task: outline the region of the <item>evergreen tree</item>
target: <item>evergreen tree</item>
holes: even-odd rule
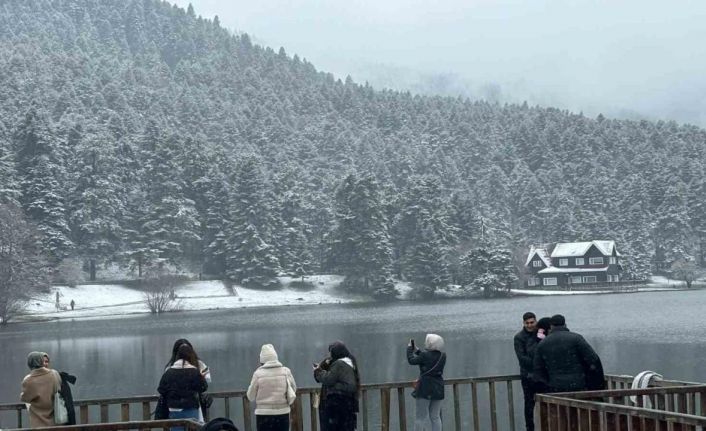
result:
[[[21,179],[20,183],[22,194],[21,202],[25,212],[36,225],[45,240],[45,246],[50,254],[53,263],[58,263],[70,253],[73,246],[70,235],[66,217],[66,209],[62,186],[58,179],[64,177],[62,164],[57,155],[57,144],[46,120],[35,109],[31,109],[17,129],[15,140],[17,159],[17,170]]]
[[[234,192],[231,200],[232,204],[229,217],[231,221],[226,232],[226,273],[229,279],[249,287],[270,289],[279,287],[279,283],[276,277],[279,271],[279,267],[274,248],[269,240],[271,238],[267,203],[265,199],[266,193],[264,182],[258,160],[254,157],[246,157],[237,164],[234,182]]]
[[[446,287],[449,282],[449,274],[448,270],[447,257],[444,251],[445,249],[435,232],[431,227],[421,229],[421,233],[416,236],[417,240],[410,251],[408,256],[407,271],[407,279],[414,285],[414,290],[419,296],[428,298],[433,296],[435,292]]]
[[[336,192],[336,224],[331,235],[332,249],[331,253],[334,264],[346,277],[343,284],[349,289],[369,293],[379,297],[391,297],[398,294],[391,280],[391,249],[386,222],[380,199],[380,187],[372,176],[359,176],[351,173],[343,181]]]

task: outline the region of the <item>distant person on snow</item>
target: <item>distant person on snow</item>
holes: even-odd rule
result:
[[[446,355],[444,351],[444,341],[441,336],[434,334],[427,334],[425,339],[424,350],[418,349],[411,338],[407,348],[407,357],[409,365],[418,365],[420,374],[412,394],[416,401],[416,415],[414,431],[425,431],[430,423],[432,431],[442,431],[441,410],[442,401],[444,397],[444,385],[443,372],[446,361]]]
[[[75,307],[75,301],[72,299],[70,303],[71,310],[73,311]]]
[[[567,392],[588,390],[604,379],[600,359],[588,342],[580,334],[570,332],[566,325],[564,316],[558,314],[551,317],[551,331],[536,347],[533,366],[534,372],[533,377],[548,386],[548,392]]]

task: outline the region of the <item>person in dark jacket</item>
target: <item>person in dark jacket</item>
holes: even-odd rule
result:
[[[69,374],[63,371],[59,372],[61,380],[61,384],[59,392],[64,400],[67,411],[68,422],[64,425],[76,425],[75,411],[72,392],[69,384],[74,385],[77,380],[76,376]]]
[[[199,395],[208,389],[208,383],[198,367],[199,363],[196,354],[191,346],[183,343],[177,350],[176,361],[163,374],[158,387],[158,392],[163,396],[169,411],[169,419],[190,419],[199,420]],[[180,431],[184,428],[172,428],[173,431]]]
[[[441,431],[442,425],[440,413],[442,401],[444,397],[444,387],[443,372],[446,361],[446,355],[444,351],[444,341],[442,337],[436,334],[426,334],[424,350],[417,349],[412,339],[407,347],[407,357],[409,365],[418,365],[420,374],[412,394],[416,401],[416,408],[415,431],[424,431],[430,422],[432,431]]]
[[[532,377],[534,353],[536,347],[539,341],[538,336],[536,315],[531,312],[527,312],[522,315],[523,323],[523,327],[514,337],[514,349],[519,362],[521,378],[521,383],[524,396],[524,412],[526,431],[534,431],[534,411],[536,388],[536,383]]]
[[[319,415],[321,431],[355,431],[357,424],[357,415],[359,408],[360,375],[357,363],[355,358],[341,341],[336,341],[329,346],[329,357],[314,366],[314,377],[316,381],[322,384],[319,409]]]
[[[588,378],[600,368],[600,359],[594,350],[582,336],[576,333],[570,332],[566,325],[564,316],[558,314],[551,317],[551,327],[550,334],[536,346],[534,361],[534,378],[546,384],[549,392],[560,392],[583,391],[588,389]]]

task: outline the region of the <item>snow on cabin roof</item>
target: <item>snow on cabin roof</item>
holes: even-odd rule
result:
[[[528,255],[527,261],[525,265],[527,267],[536,253],[548,268],[552,266],[551,260],[548,255],[546,249],[542,248],[536,248],[532,246]]]
[[[558,243],[552,252],[551,257],[577,257],[584,256],[585,254],[592,245],[595,245],[602,254],[608,256],[612,255],[612,254],[615,249],[615,241],[595,240],[588,242]]]
[[[544,274],[567,273],[579,273],[598,272],[602,272],[607,271],[608,267],[598,268],[565,268],[553,267],[549,267],[538,271],[538,274]]]

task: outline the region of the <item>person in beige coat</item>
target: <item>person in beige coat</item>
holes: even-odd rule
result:
[[[261,347],[260,358],[260,365],[254,373],[247,391],[247,398],[257,404],[255,410],[257,431],[288,431],[290,424],[289,420],[290,406],[296,398],[296,383],[290,370],[278,361],[278,356],[272,344],[266,344]]]
[[[31,428],[55,426],[54,417],[54,397],[61,385],[61,379],[59,375],[56,371],[49,368],[50,359],[48,354],[43,352],[31,352],[28,356],[27,362],[31,372],[22,380],[22,391],[20,397],[21,401],[28,404],[30,426]]]

